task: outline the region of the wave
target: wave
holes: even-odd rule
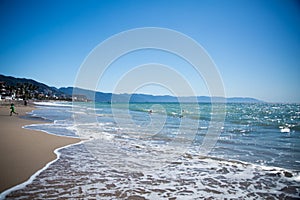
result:
[[[28,198],[39,199],[60,198],[73,199],[80,198],[84,199],[88,198],[103,199],[129,199],[134,198],[139,199],[197,199],[201,198],[218,199],[263,199],[267,198],[280,199],[299,198],[299,173],[280,168],[255,165],[250,163],[207,156],[186,153],[177,159],[169,162],[158,170],[149,172],[143,171],[130,172],[110,167],[109,160],[104,161],[97,160],[85,149],[83,144],[62,150],[62,156],[46,170],[39,174],[27,187],[9,194],[6,199],[15,199]],[[140,150],[146,149],[142,146],[133,147]]]
[[[40,106],[56,107],[72,107],[72,104],[69,102],[33,102],[35,105]]]

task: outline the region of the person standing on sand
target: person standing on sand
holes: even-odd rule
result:
[[[17,115],[19,114],[15,112],[15,108],[13,102],[10,107],[11,110],[10,115],[11,116],[12,116],[12,112],[13,113]]]

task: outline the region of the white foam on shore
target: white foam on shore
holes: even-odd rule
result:
[[[295,181],[300,182],[300,174],[299,174],[293,178]]]
[[[38,177],[39,180],[25,191],[15,194],[17,199],[30,198],[33,194],[35,199],[63,198],[68,199],[85,199],[97,194],[97,199],[124,199],[120,196],[116,196],[116,192],[120,192],[126,195],[126,199],[130,196],[137,196],[152,200],[153,199],[166,199],[174,197],[178,199],[193,199],[206,198],[213,196],[215,199],[234,198],[244,199],[245,193],[251,195],[248,199],[258,199],[263,198],[258,194],[264,194],[273,197],[293,179],[283,176],[281,168],[268,167],[264,167],[245,162],[221,159],[213,157],[205,157],[197,155],[186,154],[177,160],[175,160],[159,170],[150,173],[146,171],[131,173],[121,170],[113,169],[109,159],[108,163],[102,162],[95,162],[95,156],[90,156],[84,147],[76,146],[77,150],[70,148],[69,153],[63,153],[69,149],[62,150],[62,163],[56,163],[51,166],[44,176]],[[63,169],[68,171],[61,172],[61,164],[68,160],[69,165]],[[113,156],[119,156],[111,151],[104,149],[103,153],[107,153]],[[139,146],[137,149],[141,151],[148,149]],[[55,195],[51,197],[51,191],[56,191]],[[67,188],[62,188],[62,184],[66,184]],[[289,194],[294,197],[299,194]],[[271,186],[272,191],[268,191]],[[105,157],[102,161],[106,161]],[[41,194],[35,194],[41,192]]]
[[[33,104],[40,106],[44,106],[59,107],[73,107],[73,105],[71,104],[66,104],[70,102],[33,102]]]

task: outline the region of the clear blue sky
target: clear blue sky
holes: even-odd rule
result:
[[[73,85],[78,70],[84,59],[93,48],[101,42],[111,36],[125,30],[142,27],[161,27],[173,29],[189,36],[194,39],[205,48],[216,64],[222,77],[227,97],[235,96],[252,97],[272,102],[300,102],[300,3],[292,0],[258,0],[250,1],[233,0],[229,1],[215,0],[184,0],[180,1],[162,0],[127,0],[121,1],[107,0],[87,1],[65,0],[61,1],[45,0],[39,1],[25,0],[0,0],[0,45],[0,74],[30,78],[58,87]],[[164,62],[164,54],[157,60],[149,60],[149,55],[159,57],[157,52],[149,52],[148,56],[144,53],[145,59],[140,62],[132,63],[132,67],[147,61]],[[104,83],[99,89],[107,92],[111,90],[111,86],[114,79],[104,78]],[[140,92],[159,94],[154,87],[148,87]],[[196,90],[199,95],[207,95],[200,87]],[[113,75],[120,73],[117,67],[109,72]],[[190,77],[191,81],[197,82],[196,78]],[[177,71],[183,65],[178,64]],[[128,56],[126,63],[130,63]]]

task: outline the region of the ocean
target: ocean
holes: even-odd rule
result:
[[[300,104],[282,104],[260,103],[255,104],[239,103],[224,104],[194,103],[132,103],[128,104],[116,103],[78,103],[57,102],[36,104],[37,108],[28,115],[49,120],[44,124],[27,125],[27,129],[39,130],[56,135],[81,138],[83,142],[56,150],[58,158],[34,175],[29,181],[10,190],[5,193],[7,199],[159,199],[173,200],[188,199],[300,199]]]

